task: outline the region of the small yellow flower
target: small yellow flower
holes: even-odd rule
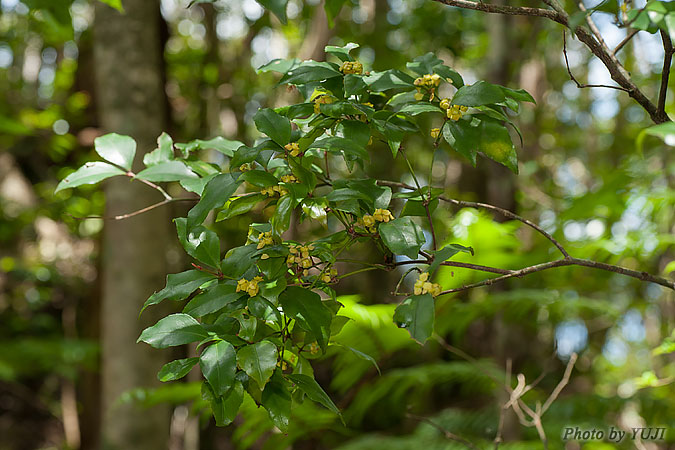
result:
[[[289,175],[284,175],[281,177],[281,181],[285,183],[296,183],[298,182],[297,178],[293,175],[291,174],[287,174]]]
[[[269,255],[265,253],[262,254],[260,259],[264,260],[269,259]]]
[[[431,283],[429,280],[429,272],[422,272],[419,276],[414,285],[414,295],[421,295],[429,293],[434,297],[438,296],[441,292],[441,288],[439,284],[435,283]]]
[[[353,62],[345,61],[340,68],[340,72],[344,73],[345,74],[362,74],[363,72],[363,67],[361,63],[357,62]]]
[[[374,226],[376,222],[374,217],[370,215],[364,215],[362,219],[365,226],[368,227],[372,227]]]
[[[450,106],[450,100],[446,98],[445,98],[441,100],[439,104],[440,108],[444,109],[445,110],[449,108]]]
[[[437,139],[440,134],[440,128],[432,128],[430,132],[431,137],[435,139]]]
[[[321,278],[323,282],[328,283],[332,282],[331,281],[331,276],[328,274],[324,273]]]
[[[319,347],[316,342],[312,342],[310,346],[310,353],[313,354],[317,354],[319,351]]]
[[[466,112],[468,109],[468,107],[466,106],[463,105],[459,106],[460,111],[462,112]]]
[[[419,92],[418,92],[414,94],[414,96],[415,100],[419,101],[423,99],[424,95],[423,93]]]
[[[268,245],[273,245],[273,238],[271,232],[263,232],[258,235],[258,240],[257,249],[261,249]]]
[[[249,296],[253,297],[257,295],[259,291],[258,283],[264,279],[258,275],[251,280],[241,279],[237,282],[236,292],[246,292]]]
[[[249,163],[244,163],[239,167],[240,171],[244,172],[252,170],[251,164]]]
[[[313,264],[313,263],[311,258],[303,258],[300,263],[301,267],[306,268],[304,269],[310,268]]]
[[[299,145],[297,142],[293,142],[285,145],[284,148],[288,151],[291,156],[295,157],[299,155],[300,151]],[[316,106],[315,104],[315,108],[316,110]]]
[[[303,275],[304,277],[308,277],[309,275],[309,270],[305,269],[303,271]]]
[[[314,111],[317,115],[321,112],[320,107],[321,104],[329,104],[334,102],[334,98],[331,96],[325,94],[323,95],[318,96],[313,100],[314,104]]]

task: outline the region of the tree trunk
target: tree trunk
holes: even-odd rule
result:
[[[159,318],[160,310],[147,311],[139,321],[139,311],[145,299],[154,291],[162,287],[167,269],[166,251],[170,245],[170,219],[167,209],[158,209],[126,220],[106,222],[103,235],[101,331],[102,351],[102,448],[117,449],[167,449],[170,416],[168,406],[156,406],[151,410],[144,410],[138,405],[120,402],[120,396],[132,388],[157,386],[156,373],[164,361],[164,356],[159,352],[136,342],[141,330]],[[98,117],[102,130],[131,136],[138,142],[137,165],[144,153],[154,148],[156,139],[166,125],[166,106],[161,66],[162,56],[159,34],[159,4],[157,0],[128,0],[124,2],[124,14],[96,1],[94,32]],[[161,199],[158,193],[141,184],[117,177],[105,184],[107,217],[139,209]]]

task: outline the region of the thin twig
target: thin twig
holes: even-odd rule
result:
[[[571,375],[573,369],[578,357],[577,353],[572,353],[566,367],[563,377],[556,387],[552,392],[545,402],[541,409],[540,415],[543,415],[557,398],[561,392],[564,388],[569,382]]]
[[[657,110],[661,113],[665,114],[665,106],[667,95],[669,75],[674,51],[672,42],[667,32],[660,30],[660,33],[664,49],[664,57],[659,96],[657,106]]]
[[[95,215],[80,217],[75,216],[69,213],[65,214],[76,220],[96,219],[105,220],[122,220],[127,219],[165,205],[171,203],[182,201],[191,201],[195,202],[199,201],[199,198],[169,198],[149,206],[133,212],[121,215],[111,216],[101,216]]]
[[[640,30],[636,29],[632,29],[627,35],[616,47],[612,52],[614,56],[631,40]]]
[[[607,68],[613,80],[627,92],[650,116],[653,122],[658,123],[669,122],[670,118],[663,112],[658,111],[656,106],[639,88],[633,81],[630,74],[620,63],[608,48],[604,47],[592,34],[583,27],[578,27],[573,32],[577,37]],[[553,21],[569,28],[569,16],[563,11],[556,11],[548,9],[497,5],[480,1],[462,0],[433,0],[446,5],[489,13],[510,15],[542,17]]]
[[[608,88],[612,89],[621,90],[627,92],[627,90],[619,86],[604,85],[588,84],[583,84],[578,81],[574,76],[571,71],[568,58],[566,40],[566,36],[567,30],[563,28],[563,54],[567,71],[570,78],[576,85],[578,89],[585,88]]]
[[[509,274],[514,272],[513,270],[497,268],[486,266],[468,263],[452,261],[445,261],[440,264],[444,266],[454,267],[465,268],[478,271],[501,274]],[[404,261],[401,261],[394,263],[395,266],[399,266],[413,264],[425,264],[429,265],[431,261],[425,260],[408,260]]]
[[[172,200],[172,198],[163,188],[156,184],[150,181],[144,179],[138,178],[136,178],[136,174],[134,174],[134,173],[130,171],[125,174],[133,180],[137,180],[156,190],[162,194],[164,196],[165,200]]]

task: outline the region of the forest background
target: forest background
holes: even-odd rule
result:
[[[351,321],[341,332],[341,341],[375,359],[380,370],[353,352],[333,352],[313,361],[316,378],[343,411],[346,426],[332,413],[308,401],[295,409],[288,434],[277,433],[263,410],[245,402],[234,427],[217,428],[200,394],[199,375],[161,386],[155,375],[165,361],[194,354],[194,347],[159,351],[134,342],[144,327],[154,322],[152,315],[137,319],[143,301],[162,286],[165,274],[185,270],[190,263],[180,249],[170,218],[184,216],[191,205],[176,203],[122,222],[82,217],[128,213],[162,199],[144,186],[106,196],[97,185],[53,194],[58,181],[94,157],[93,139],[109,131],[131,134],[139,141],[139,152],[151,151],[163,130],[177,143],[220,136],[247,142],[258,136],[252,119],[259,108],[286,105],[294,93],[275,86],[279,77],[255,69],[276,58],[326,59],[325,45],[361,44],[354,54],[367,70],[404,69],[406,62],[432,51],[470,83],[480,79],[531,92],[537,105],[525,105],[515,120],[523,134],[518,175],[483,157],[475,168],[454,150],[437,151],[430,178],[454,198],[495,204],[536,222],[575,255],[668,277],[673,270],[675,161],[668,137],[637,139],[655,119],[623,91],[604,87],[579,89],[578,83],[616,86],[602,62],[560,25],[543,18],[494,14],[451,7],[427,0],[367,0],[347,2],[322,2],[291,0],[285,24],[253,0],[194,4],[179,0],[125,2],[125,14],[106,4],[81,0],[1,0],[0,25],[0,449],[99,448],[108,438],[137,449],[322,448],[464,448],[504,439],[501,448],[542,448],[541,433],[502,407],[510,401],[493,377],[509,379],[515,389],[519,373],[536,386],[522,398],[531,405],[554,398],[542,421],[551,448],[561,448],[564,427],[595,429],[672,426],[675,337],[671,336],[675,314],[672,290],[617,274],[576,267],[556,269],[444,297],[436,305],[436,338],[421,347],[390,320],[397,301],[390,293],[398,275],[367,272],[341,282],[337,291]],[[473,248],[476,254],[457,256],[460,262],[515,268],[549,260],[556,249],[530,228],[479,209],[438,208],[446,233],[456,242]],[[634,80],[651,98],[659,97],[665,51],[661,35],[615,25],[613,14],[600,11],[590,16],[609,47],[622,46],[617,55]],[[371,154],[375,175],[411,184],[405,166],[384,151]],[[224,250],[246,237],[248,218],[215,222]],[[484,274],[443,266],[437,279],[446,290],[486,278]],[[569,443],[567,448],[669,448],[675,440],[672,430],[663,442]],[[153,69],[132,90],[125,77],[143,62]],[[430,154],[411,148],[407,153],[415,165],[429,166]],[[218,153],[204,150],[204,158],[217,163]],[[672,112],[672,97],[664,97],[665,113]],[[564,6],[572,15],[580,6],[569,1]],[[561,395],[549,397],[563,380]],[[368,249],[353,257],[369,258]]]

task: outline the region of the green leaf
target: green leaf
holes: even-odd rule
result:
[[[226,220],[239,215],[247,213],[266,198],[263,194],[257,193],[247,195],[235,198],[228,203],[223,210],[219,212],[216,221]]]
[[[480,130],[481,135],[479,149],[487,156],[512,170],[516,175],[518,172],[518,165],[517,154],[508,131],[506,127],[496,120],[487,117],[481,119]]]
[[[203,223],[210,211],[216,208],[222,207],[229,199],[239,186],[241,182],[232,174],[225,173],[216,176],[210,181],[206,185],[200,200],[188,213],[187,225],[188,229]]]
[[[376,368],[377,372],[381,375],[381,371],[378,365],[376,360],[371,356],[354,348],[345,345],[341,345],[351,351],[355,355],[359,358],[369,362]]]
[[[343,154],[349,158],[347,159],[355,160],[359,159],[365,161],[370,161],[370,156],[364,147],[355,142],[350,139],[341,137],[331,136],[315,141],[309,148],[314,148],[325,149],[332,153]]]
[[[137,342],[145,342],[155,348],[164,348],[186,344],[200,341],[206,338],[208,334],[201,324],[192,317],[186,314],[179,313],[172,314],[160,320],[154,325],[143,330]]]
[[[500,86],[506,97],[511,98],[519,102],[527,102],[531,103],[536,104],[535,100],[526,90],[522,89],[517,90],[501,86]]]
[[[214,392],[218,396],[224,395],[230,388],[234,382],[236,370],[236,353],[233,345],[226,341],[220,341],[206,348],[202,353],[199,360],[200,367],[205,377],[208,381]]]
[[[171,300],[181,300],[185,298],[206,282],[215,278],[215,276],[198,270],[190,270],[176,274],[168,274],[165,288],[149,297],[144,304],[142,311],[149,306],[157,304],[166,299]]]
[[[122,0],[98,0],[105,4],[123,13],[124,9],[122,5]]]
[[[240,367],[252,378],[257,382],[259,387],[263,388],[274,372],[277,362],[277,347],[272,342],[264,340],[251,345],[248,345],[240,348],[237,353],[237,361]]]
[[[344,89],[345,97],[350,97],[350,96],[364,93],[368,88],[367,84],[363,81],[363,77],[361,75],[351,74],[346,74],[344,80]]]
[[[240,381],[235,380],[232,386],[223,396],[217,396],[208,382],[202,383],[202,396],[203,400],[208,401],[212,410],[217,426],[221,427],[226,426],[233,422],[243,401],[244,388]]]
[[[296,385],[313,401],[319,403],[331,411],[338,415],[341,415],[340,411],[327,394],[315,380],[315,379],[307,375],[301,374],[292,374],[287,376],[287,378]]]
[[[290,226],[290,221],[292,213],[297,203],[291,195],[284,195],[278,201],[273,215],[271,219],[272,229],[275,234],[280,234],[287,230]]]
[[[187,191],[195,193],[200,196],[202,195],[206,184],[218,174],[213,174],[200,178],[185,178],[180,181],[181,186],[187,190]]]
[[[355,60],[351,57],[350,52],[355,49],[360,47],[358,44],[351,42],[343,46],[332,46],[330,45],[325,47],[325,52],[332,55],[337,57],[342,61],[351,61]],[[341,0],[340,5],[345,2]]]
[[[167,133],[163,132],[157,139],[157,148],[151,152],[144,155],[143,162],[147,167],[152,166],[160,163],[167,162],[174,159],[173,140]]]
[[[196,227],[187,231],[187,218],[177,218],[175,221],[179,240],[187,253],[194,258],[213,267],[217,267],[220,263],[220,241],[216,233],[202,226]]]
[[[255,260],[252,255],[257,252],[256,245],[254,244],[247,245],[234,248],[228,251],[221,263],[221,271],[229,276],[233,278],[240,278],[251,267],[255,264]]]
[[[62,190],[72,188],[86,184],[94,184],[113,176],[121,175],[125,175],[125,172],[118,168],[109,164],[100,161],[98,162],[90,162],[86,163],[77,170],[69,175],[60,182],[54,192],[56,193]]]
[[[337,77],[342,76],[336,66],[332,64],[324,62],[316,62],[311,60],[309,61],[305,61],[298,65],[292,68],[283,76],[279,82],[281,84],[303,84],[315,82]]]
[[[194,317],[201,317],[208,314],[216,312],[243,296],[239,292],[235,292],[235,286],[230,284],[217,284],[196,296],[184,307],[183,313],[188,314]]]
[[[197,144],[200,149],[213,149],[227,156],[232,157],[234,152],[240,147],[244,145],[242,142],[235,140],[229,140],[219,136],[209,140],[198,140],[192,141]]]
[[[258,187],[265,188],[263,187],[275,186],[280,182],[275,176],[270,173],[263,170],[251,170],[243,173],[240,177],[240,179]]]
[[[136,142],[131,137],[112,133],[98,137],[94,140],[95,150],[102,158],[127,170],[131,170],[136,150]]]
[[[164,365],[160,370],[157,376],[160,381],[165,382],[177,380],[182,378],[196,365],[199,360],[198,356],[190,358],[181,359],[170,362]]]
[[[477,106],[501,102],[505,100],[505,94],[499,86],[488,83],[484,81],[479,81],[471,85],[466,85],[458,89],[452,99],[451,104],[469,106]]]
[[[443,137],[454,150],[465,157],[475,166],[476,164],[476,156],[481,138],[480,129],[472,124],[470,120],[460,120],[458,121],[448,121],[443,128]]]
[[[435,113],[441,113],[442,111],[439,107],[433,104],[425,102],[419,102],[421,103],[408,104],[403,106],[399,111],[401,113],[405,113],[409,115],[414,116],[424,113],[430,112]]]
[[[153,182],[162,182],[179,181],[188,178],[198,178],[198,176],[187,167],[182,161],[171,161],[161,162],[151,166],[143,170],[136,175],[136,178]]]
[[[402,217],[387,223],[382,223],[379,227],[379,232],[385,245],[395,254],[400,255],[404,255],[412,259],[416,258],[421,247],[426,241],[422,228],[418,225],[409,217]]]
[[[422,200],[408,199],[404,205],[403,209],[400,214],[400,217],[409,216],[417,216],[426,217],[427,213]],[[428,206],[430,214],[433,214],[439,203],[439,199],[435,199],[430,202]]]
[[[255,114],[254,119],[257,129],[268,136],[268,137],[281,146],[283,146],[289,143],[291,136],[291,126],[290,122],[286,117],[282,116],[271,109],[265,108],[266,109],[261,109]]]
[[[371,72],[369,75],[362,78],[372,91],[381,92],[391,89],[406,88],[414,88],[414,79],[407,74],[398,70],[389,70],[381,72]]]
[[[256,0],[259,4],[265,8],[273,13],[281,22],[284,26],[287,22],[287,17],[286,12],[288,0]]]
[[[659,138],[667,145],[671,146],[675,145],[675,122],[667,122],[643,129],[639,134],[636,140],[636,145],[639,151],[642,152],[644,140],[647,136],[651,136]]]
[[[284,432],[288,429],[289,419],[291,412],[291,395],[289,391],[289,382],[281,375],[279,371],[275,371],[269,382],[265,386],[261,398],[261,402],[263,406],[267,411],[272,421],[277,428]]]
[[[462,246],[458,244],[450,244],[439,250],[435,252],[431,252],[434,256],[434,262],[429,266],[428,271],[432,275],[441,264],[442,262],[446,261],[456,254],[460,252],[464,252],[469,253],[473,255],[473,249],[469,247]]]
[[[301,327],[310,332],[325,352],[330,334],[330,327],[332,315],[330,311],[323,303],[320,296],[308,289],[295,286],[290,286],[279,297],[279,301],[285,314],[293,318],[299,323]]]
[[[413,339],[422,345],[432,335],[434,326],[434,319],[435,313],[433,297],[429,294],[410,296],[400,305],[396,308],[393,319],[398,327],[407,329]]]

